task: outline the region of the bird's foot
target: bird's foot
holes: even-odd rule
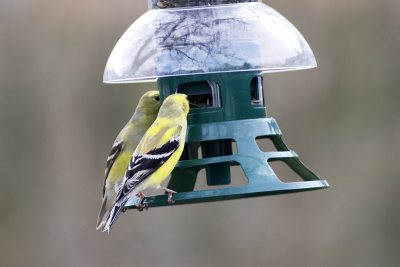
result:
[[[161,189],[162,189],[168,193],[168,203],[172,204],[176,202],[172,200],[172,194],[178,193],[176,191],[169,189],[165,187],[161,187]]]
[[[140,210],[140,212],[143,211],[145,208],[147,211],[148,207],[148,204],[142,204],[142,202],[145,196],[142,192],[139,192],[137,195],[138,198],[139,196],[139,201],[137,205],[136,203],[136,206],[139,212]]]
[[[142,210],[146,210],[150,207],[149,206],[148,204],[141,204],[139,205],[135,205],[137,206],[137,210],[140,212],[144,211]]]

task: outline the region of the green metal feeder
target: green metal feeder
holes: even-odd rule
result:
[[[149,11],[137,20],[124,34],[115,47],[108,60],[104,75],[104,83],[126,83],[152,81],[157,81],[161,99],[178,92],[187,94],[192,106],[188,116],[188,133],[184,152],[171,176],[168,187],[178,192],[173,195],[174,204],[168,204],[166,195],[146,197],[143,202],[151,207],[194,203],[287,193],[327,188],[329,183],[320,179],[299,160],[297,154],[289,149],[282,140],[282,134],[275,120],[267,117],[262,85],[262,73],[312,68],[316,67],[316,61],[310,47],[294,26],[273,9],[257,0],[210,0],[206,1],[190,0],[149,0]],[[283,161],[304,180],[297,182],[283,182],[275,173],[269,164],[274,161]],[[231,167],[240,165],[248,181],[248,185],[231,187]],[[207,183],[212,189],[194,191],[199,171],[205,168]],[[270,139],[276,147],[276,151],[262,152],[257,144],[256,139]],[[136,207],[134,201],[127,204],[131,209]],[[233,141],[236,143],[237,153],[232,148]]]

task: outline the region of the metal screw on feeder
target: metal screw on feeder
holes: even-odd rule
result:
[[[188,131],[185,150],[172,175],[168,187],[178,192],[173,195],[174,205],[304,191],[330,187],[328,183],[320,179],[299,160],[297,154],[289,149],[282,140],[282,134],[274,118],[267,118],[262,87],[262,74],[272,72],[316,68],[316,61],[308,44],[295,27],[275,10],[257,0],[149,0],[149,11],[139,18],[123,35],[112,52],[107,63],[104,74],[104,83],[125,83],[157,80],[161,100],[176,92],[186,93],[192,105],[188,118]],[[206,169],[207,185],[229,185],[231,181],[230,166],[240,165],[248,181],[248,185],[240,186],[194,191],[197,176],[200,169]],[[273,161],[283,161],[303,179],[299,182],[282,182],[268,163]],[[169,205],[166,195],[146,197],[143,202],[151,207]],[[278,151],[262,152],[255,141],[260,138],[269,138]],[[237,154],[232,153],[232,141],[237,144]],[[197,156],[200,146],[203,157]]]

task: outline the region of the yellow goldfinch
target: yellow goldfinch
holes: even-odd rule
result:
[[[109,231],[115,222],[127,201],[132,197],[137,195],[140,196],[138,207],[144,207],[141,203],[144,196],[142,191],[148,188],[159,188],[164,179],[171,173],[178,161],[183,151],[185,142],[187,126],[187,115],[189,111],[189,104],[187,100],[187,96],[183,94],[175,94],[167,97],[164,101],[161,107],[157,118],[145,134],[133,154],[117,196],[115,204],[109,214],[102,231]],[[168,201],[172,203],[171,195],[175,192],[166,188],[162,188],[169,193]]]
[[[105,178],[103,190],[103,201],[97,222],[97,229],[103,227],[111,209],[114,206],[116,197],[121,183],[133,153],[142,138],[148,129],[155,120],[157,116],[160,106],[159,91],[147,91],[141,98],[132,117],[120,132],[115,140],[108,158],[105,173]]]

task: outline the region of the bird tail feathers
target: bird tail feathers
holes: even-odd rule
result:
[[[108,231],[109,232],[113,226],[119,215],[123,209],[128,199],[126,198],[125,200],[120,203],[116,203],[111,210],[108,215],[107,220],[104,225],[102,232]]]
[[[96,230],[99,230],[106,222],[106,221],[108,214],[107,210],[108,210],[107,204],[108,198],[105,196],[104,196],[102,204],[99,215],[98,216],[96,228]]]

